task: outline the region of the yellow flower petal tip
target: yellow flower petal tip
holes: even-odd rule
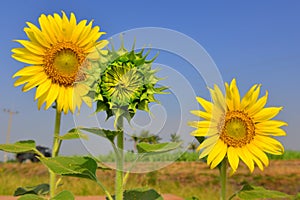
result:
[[[259,98],[261,84],[255,84],[242,98],[238,89],[235,77],[229,84],[225,83],[225,93],[224,95],[217,86],[209,90],[212,95],[212,102],[207,102],[200,97],[196,99],[205,110],[191,111],[191,113],[202,118],[203,121],[195,122],[189,122],[188,125],[197,129],[190,133],[193,135],[199,134],[203,134],[204,130],[208,133],[216,133],[204,135],[206,137],[204,141],[198,148],[200,151],[199,159],[208,156],[207,163],[211,168],[215,168],[221,161],[224,157],[228,160],[233,174],[237,171],[239,164],[239,160],[243,161],[248,167],[251,174],[257,166],[261,171],[270,164],[266,154],[270,154],[281,155],[284,151],[282,144],[272,137],[277,136],[285,136],[286,132],[280,128],[288,125],[286,122],[273,119],[284,107],[265,107],[267,100],[268,90],[263,97]],[[204,127],[204,125],[212,123],[217,125]],[[212,114],[216,109],[218,114]],[[226,103],[222,104],[223,100]]]
[[[25,92],[33,88],[37,88],[35,100],[38,100],[38,110],[46,102],[46,110],[55,102],[60,111],[64,111],[64,113],[73,112],[78,108],[79,111],[82,100],[81,96],[71,92],[66,92],[71,88],[75,91],[80,82],[86,79],[85,69],[89,67],[89,63],[88,59],[91,52],[96,51],[96,45],[102,43],[97,48],[103,48],[109,42],[105,40],[99,41],[100,36],[104,34],[98,26],[92,27],[92,21],[86,25],[87,20],[83,20],[77,23],[74,12],[70,14],[70,18],[67,17],[66,13],[62,10],[62,16],[56,13],[49,15],[42,14],[38,20],[40,28],[29,22],[26,23],[28,27],[23,28],[28,37],[28,40],[13,40],[24,47],[12,49],[12,57],[17,60],[24,63],[28,63],[30,66],[24,68],[15,73],[12,77],[21,77],[15,82],[14,86],[18,86],[27,83],[22,90]],[[74,97],[78,97],[77,101],[72,101]],[[54,87],[55,84],[60,87]]]

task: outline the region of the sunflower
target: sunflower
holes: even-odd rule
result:
[[[63,11],[61,16],[56,13],[47,16],[43,14],[38,18],[40,28],[27,21],[27,26],[24,30],[30,40],[15,40],[24,47],[12,49],[14,59],[29,64],[29,66],[23,68],[13,75],[13,77],[19,77],[14,84],[15,87],[25,84],[22,89],[23,93],[36,87],[35,100],[38,100],[38,110],[46,102],[45,110],[47,109],[55,102],[59,112],[64,111],[65,115],[69,110],[73,113],[77,108],[79,110],[83,101],[90,103],[84,96],[88,88],[83,85],[77,83],[87,78],[83,69],[88,68],[90,63],[87,60],[88,55],[95,51],[95,47],[100,50],[109,42],[105,40],[98,41],[101,35],[106,33],[98,31],[101,29],[97,26],[92,27],[92,21],[87,24],[87,20],[83,20],[77,23],[75,15],[72,12],[69,19]]]
[[[160,79],[155,75],[158,70],[152,69],[152,64],[156,57],[150,60],[146,59],[150,51],[143,56],[144,49],[138,52],[133,50],[129,51],[124,47],[123,40],[121,47],[117,50],[113,48],[109,49],[107,54],[98,56],[100,59],[96,62],[92,62],[92,68],[86,72],[90,75],[89,77],[84,83],[89,86],[91,91],[89,95],[97,104],[96,112],[106,111],[107,117],[108,118],[115,116],[115,127],[120,117],[125,117],[130,123],[130,119],[135,115],[137,109],[149,112],[148,104],[152,102],[158,102],[153,95],[158,94],[163,94],[166,92],[162,92],[168,87],[156,87],[157,83]]]
[[[190,112],[195,115],[205,120],[201,121],[194,121],[189,123],[189,125],[196,128],[191,134],[194,136],[202,136],[206,138],[199,146],[197,151],[201,150],[199,158],[203,158],[207,156],[207,163],[211,168],[215,168],[223,159],[227,159],[234,173],[237,170],[240,158],[247,166],[253,172],[255,164],[263,171],[264,166],[268,166],[269,162],[266,153],[276,155],[280,155],[284,152],[284,148],[280,142],[273,138],[273,136],[286,136],[285,131],[281,129],[281,125],[286,127],[287,123],[277,120],[272,120],[282,109],[282,107],[265,107],[268,96],[268,91],[263,97],[259,98],[260,89],[261,85],[255,84],[241,100],[240,94],[234,78],[230,84],[225,83],[226,95],[223,95],[219,87],[215,85],[214,89],[210,89],[212,100],[211,102],[197,96],[197,100],[205,111],[198,110]]]

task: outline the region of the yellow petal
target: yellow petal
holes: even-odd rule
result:
[[[257,157],[253,155],[252,160],[253,158],[253,160],[259,168],[262,172],[264,168],[264,167],[262,163]]]
[[[277,136],[286,136],[286,132],[280,128],[259,128],[261,129],[257,129],[256,132],[258,134],[262,135]]]
[[[25,67],[20,70],[14,74],[12,78],[14,78],[18,76],[31,76],[38,73],[43,71],[45,69],[41,66],[27,66],[29,67]]]
[[[206,112],[211,113],[212,111],[212,105],[214,105],[210,102],[200,97],[196,97],[196,99],[199,103],[204,109]]]
[[[64,114],[67,114],[70,108],[69,107],[69,97],[67,92],[67,88],[65,88],[65,91],[63,95],[64,95],[63,108]]]
[[[262,128],[268,129],[266,128],[270,129],[277,128],[283,126],[287,126],[288,124],[286,122],[277,120],[267,120],[269,121],[265,121],[255,124],[255,127],[258,129],[264,129]]]
[[[241,110],[244,110],[251,102],[253,93],[256,89],[258,85],[256,84],[252,86],[244,96],[241,101]]]
[[[77,42],[79,38],[79,37],[82,33],[86,25],[87,21],[88,20],[83,20],[81,21],[80,21],[76,27],[76,28],[73,32],[71,37],[71,41],[75,41]]]
[[[48,15],[48,19],[50,23],[50,24],[52,27],[53,31],[55,34],[56,40],[59,42],[63,42],[64,38],[63,34],[62,34],[63,32],[60,25],[61,25],[60,21],[55,19],[55,17],[54,17],[55,15],[59,15],[56,13],[55,12],[54,16],[50,16],[52,15]]]
[[[42,65],[43,63],[43,57],[34,55],[35,54],[13,54],[12,57],[17,60],[25,63],[36,65]]]
[[[36,91],[35,98],[35,100],[39,98],[41,96],[47,92],[48,92],[49,89],[52,83],[51,79],[47,79],[47,80],[43,82],[43,83],[39,85]]]
[[[209,137],[204,140],[199,146],[199,149],[202,149],[212,145],[213,146],[215,145],[219,138],[219,135],[215,135],[210,137]]]
[[[100,29],[99,26],[94,26],[96,27],[93,27],[91,31],[87,37],[89,38],[89,40],[87,39],[83,40],[80,44],[81,47],[88,45],[90,42],[91,39],[94,43],[95,42],[97,41],[92,39],[92,38],[96,36],[98,33],[97,39],[99,38],[101,34],[99,32]]]
[[[248,113],[251,117],[252,116],[258,112],[263,109],[263,108],[266,104],[268,97],[268,91],[265,92],[267,93],[251,106],[250,105],[248,109]]]
[[[224,158],[227,152],[227,146],[223,141],[219,140],[218,141],[218,142],[214,148],[219,148],[220,150],[220,151],[213,160],[210,166],[211,169],[215,168]]]
[[[16,42],[20,43],[22,45],[31,52],[37,55],[44,56],[42,55],[46,55],[45,54],[46,49],[42,48],[42,47],[37,45],[37,44],[32,43],[31,41],[23,40],[13,40]]]
[[[38,109],[39,111],[44,102],[46,102],[47,97],[48,93],[48,91],[45,92],[45,93],[38,98]]]
[[[87,35],[90,33],[93,21],[89,21],[91,22],[86,26],[85,27],[78,40],[77,44],[81,44],[84,40],[86,40]]]
[[[197,128],[209,128],[211,126],[211,122],[209,121],[192,121],[187,123],[189,124],[187,125]]]
[[[237,153],[236,154],[236,149],[232,147],[228,147],[227,152],[228,160],[231,167],[234,172],[237,170],[239,163],[239,157]]]
[[[218,130],[215,128],[199,128],[201,129],[197,129],[191,132],[190,134],[194,136],[201,136],[208,137],[218,134]]]
[[[49,90],[47,97],[47,101],[45,109],[46,110],[51,106],[56,99],[58,95],[59,91],[59,85],[57,84],[52,84]]]
[[[65,87],[63,86],[58,86],[60,87],[59,90],[60,91],[57,98],[57,109],[60,113],[62,111],[64,104],[65,98],[64,100],[65,96],[64,94],[65,92]]]
[[[215,145],[210,145],[212,146],[209,146],[203,149],[203,152],[202,150],[199,156],[199,159],[201,159],[205,157],[210,153],[214,146]],[[199,151],[200,150],[198,146],[197,151]]]
[[[215,143],[214,147],[209,154],[207,160],[207,164],[211,166],[211,164],[216,157],[220,154],[223,155],[223,152],[221,152],[223,149],[223,144],[224,144],[220,139]]]
[[[259,147],[264,151],[271,154],[278,155],[282,155],[284,152],[284,148],[280,142],[275,139],[266,136],[256,135],[253,141],[253,145],[254,144],[258,147]]]
[[[258,158],[259,158],[260,161],[262,161],[262,163],[266,166],[270,165],[269,164],[269,160],[266,154],[259,148],[255,145],[254,144],[250,144],[247,146],[249,151]]]
[[[251,173],[253,172],[254,168],[254,163],[252,159],[252,155],[251,157],[252,154],[249,152],[248,151],[245,147],[241,147],[243,148],[239,148],[235,149],[238,151],[235,151],[239,154],[238,155],[241,159],[248,167]]]
[[[214,89],[216,97],[217,97],[217,101],[218,101],[220,106],[218,107],[221,108],[222,111],[226,111],[226,104],[224,96],[222,92],[218,86],[216,85],[214,85]]]
[[[236,79],[233,79],[230,85],[230,90],[232,94],[233,106],[234,110],[239,110],[240,108],[240,96],[238,88],[237,89]]]
[[[211,113],[204,112],[199,110],[193,110],[189,112],[191,112],[191,113],[206,120],[210,121],[211,119]]]
[[[29,81],[31,77],[29,76],[23,76],[19,78],[15,81],[14,86],[15,87],[16,87],[23,84],[27,82],[29,82]]]
[[[43,34],[44,39],[48,42],[47,43],[51,44],[55,44],[57,42],[55,38],[53,38],[53,35],[51,33],[51,25],[50,27],[48,19],[45,14],[42,14],[39,18],[38,20],[41,28],[41,30]]]
[[[26,92],[35,87],[46,81],[47,77],[47,76],[44,72],[40,72],[42,73],[39,73],[31,77],[28,83],[25,85],[24,86],[22,89],[23,92]]]
[[[225,97],[220,97],[220,99],[216,91],[212,89],[209,89],[211,97],[212,97],[212,100],[214,104],[214,108],[215,107],[219,108],[223,113],[225,110],[225,105],[226,104],[222,103],[222,98],[223,98]]]
[[[251,96],[251,101],[250,101],[248,106],[249,108],[255,104],[256,103],[260,93],[261,85],[262,84],[259,84],[256,89],[256,91],[255,89]]]
[[[271,107],[267,108],[264,108],[257,113],[253,116],[253,119],[255,122],[259,122],[266,121],[273,118],[274,117],[282,110],[282,107]]]
[[[69,87],[68,89],[67,87],[67,96],[69,97],[67,97],[69,101],[69,107],[72,113],[74,113],[76,108],[76,104],[74,104],[74,99],[73,90],[74,92],[73,87]]]
[[[39,43],[40,44],[45,47],[48,48],[52,47],[51,46],[50,43],[51,45],[50,41],[46,40],[44,36],[44,35],[39,28],[38,28],[33,24],[29,22],[25,23],[27,24],[29,28],[28,29],[24,29],[25,32],[29,31],[33,33],[34,35],[34,36]]]

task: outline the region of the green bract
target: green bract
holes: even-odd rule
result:
[[[95,59],[91,61],[92,65],[91,69],[87,72],[89,75],[86,81],[86,83],[90,88],[89,96],[95,101],[97,102],[97,108],[95,112],[106,111],[107,115],[107,119],[112,116],[115,116],[115,126],[121,117],[125,117],[129,121],[134,115],[137,109],[149,112],[148,104],[151,102],[158,102],[153,95],[158,94],[163,94],[163,91],[168,87],[156,87],[157,83],[160,79],[154,75],[159,70],[155,69],[152,69],[152,64],[156,57],[150,60],[145,59],[149,55],[150,51],[143,55],[144,49],[138,52],[133,50],[129,51],[122,45],[118,51],[113,48],[104,54],[99,51],[98,54],[99,59]]]

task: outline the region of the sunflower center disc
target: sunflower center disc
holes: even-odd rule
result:
[[[112,66],[111,69],[106,72],[103,78],[102,87],[106,94],[107,94],[107,98],[109,99],[117,105],[125,106],[127,105],[132,101],[139,96],[140,92],[142,89],[143,84],[141,83],[143,82],[142,77],[136,70],[126,66]]]
[[[57,53],[57,54],[54,59],[53,65],[56,70],[63,74],[72,74],[77,72],[78,64],[79,63],[78,59],[73,51],[69,49],[64,49]]]
[[[225,142],[228,146],[237,147],[242,147],[251,142],[255,135],[255,127],[253,122],[251,118],[245,113],[241,111],[228,111],[224,117],[221,121],[220,130],[219,130],[221,134],[219,138]]]
[[[229,136],[236,139],[241,139],[245,137],[247,133],[246,125],[244,121],[239,118],[233,118],[227,123],[225,128],[227,131],[228,136]]]
[[[45,72],[52,81],[54,83],[67,87],[73,85],[75,81],[82,80],[84,76],[81,69],[86,67],[87,63],[85,61],[85,55],[83,52],[83,50],[76,45],[70,42],[61,42],[51,47],[46,53],[44,59],[44,68]]]

